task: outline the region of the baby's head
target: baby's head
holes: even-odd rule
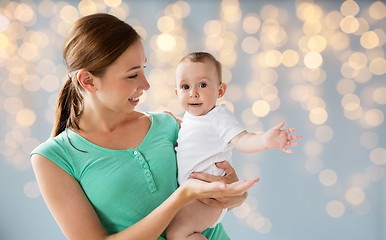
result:
[[[221,65],[211,54],[204,52],[195,52],[189,54],[182,58],[177,67],[176,72],[176,77],[177,87],[175,91],[184,109],[193,115],[197,116],[204,115],[215,107],[217,99],[223,96],[226,90],[226,85],[222,81],[222,70]]]

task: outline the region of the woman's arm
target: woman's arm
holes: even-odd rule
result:
[[[133,239],[137,240],[144,239],[157,239],[168,225],[180,208],[188,202],[194,199],[201,198],[220,197],[236,195],[240,195],[256,183],[253,181],[242,181],[227,185],[220,182],[206,183],[202,181],[191,179],[187,181],[179,188],[164,202],[143,219],[135,224],[116,234],[109,236],[100,222],[96,213],[79,184],[74,178],[54,163],[42,155],[34,154],[32,157],[32,164],[40,190],[45,201],[52,214],[63,232],[68,239],[89,239],[96,240],[103,239],[126,240]]]

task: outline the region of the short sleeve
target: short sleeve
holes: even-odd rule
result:
[[[60,145],[58,141],[59,137],[55,138],[51,138],[41,144],[32,151],[30,155],[32,156],[34,154],[39,154],[49,159],[60,167],[72,176],[75,177],[74,173],[74,169],[72,165],[70,160],[70,156],[64,148]]]
[[[232,113],[225,105],[221,105],[217,107],[219,108],[219,109],[214,116],[213,122],[221,138],[223,139],[224,143],[228,143],[236,136],[240,133],[244,131],[246,129],[242,126],[241,126]]]

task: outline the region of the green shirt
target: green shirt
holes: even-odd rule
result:
[[[178,123],[169,114],[161,113],[151,113],[152,123],[146,136],[137,148],[125,150],[114,150],[103,148],[88,141],[76,133],[69,129],[39,145],[31,154],[39,153],[55,163],[78,181],[94,208],[103,226],[110,235],[119,232],[141,220],[168,198],[177,188],[177,168],[174,148],[179,130]],[[209,239],[229,239],[220,223],[216,228],[206,230],[202,233]],[[164,234],[157,239],[165,239]]]

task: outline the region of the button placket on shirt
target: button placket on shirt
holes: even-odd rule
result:
[[[153,193],[157,191],[157,189],[152,175],[150,171],[148,163],[142,155],[138,150],[134,150],[133,154],[139,165],[140,165],[145,177],[149,189],[151,193]]]

